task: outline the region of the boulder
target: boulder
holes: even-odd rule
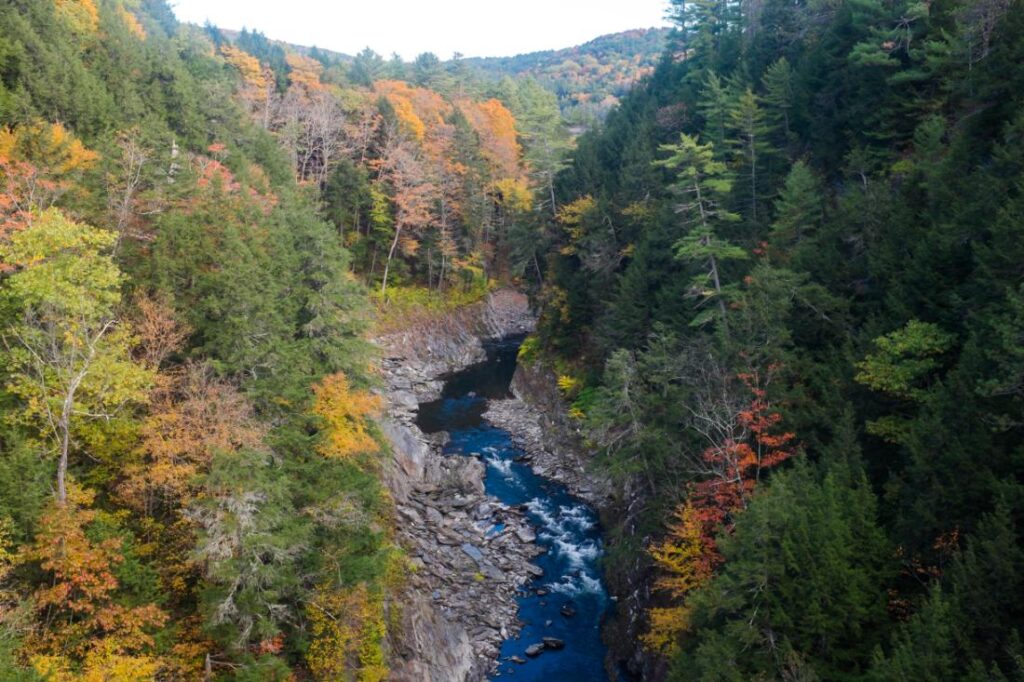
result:
[[[552,637],[542,637],[543,644],[545,649],[554,650],[561,650],[565,648],[565,642],[560,639]]]
[[[461,547],[462,551],[473,560],[479,563],[483,561],[483,554],[478,548],[473,545],[465,542]]]
[[[532,658],[540,655],[544,650],[546,646],[542,643],[537,643],[530,646],[526,648],[525,653],[527,656]]]

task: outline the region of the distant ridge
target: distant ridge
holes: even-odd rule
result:
[[[504,77],[532,77],[556,93],[564,111],[571,117],[585,123],[600,118],[640,79],[652,72],[664,52],[671,29],[667,28],[636,29],[602,36],[581,45],[564,49],[535,52],[508,57],[468,58],[461,60],[489,77],[497,79]]]
[[[561,49],[532,52],[506,57],[466,57],[459,60],[460,65],[474,71],[484,80],[496,82],[505,77],[518,78],[531,77],[557,95],[561,109],[569,121],[583,129],[601,120],[638,81],[652,72],[665,51],[671,28],[641,28],[600,36],[581,45]],[[289,51],[317,58],[327,64],[350,65],[356,59],[351,55],[317,47],[305,46],[267,38],[268,42]],[[236,43],[243,32],[236,30],[218,29],[221,35]],[[448,60],[444,64],[451,65],[454,61]]]

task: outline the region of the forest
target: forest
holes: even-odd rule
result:
[[[383,475],[392,446],[382,431],[378,335],[479,302],[499,286],[527,292],[539,314],[538,330],[521,346],[520,363],[547,366],[597,471],[611,479],[624,512],[606,531],[608,576],[638,575],[642,609],[630,674],[649,680],[1024,681],[1024,5],[1011,0],[668,0],[672,31],[626,34],[622,46],[576,48],[579,70],[549,55],[520,57],[518,67],[424,54],[408,63],[366,50],[353,58],[277,43],[261,33],[179,23],[167,0],[8,0],[0,5],[0,679],[24,682],[388,680],[398,595],[411,571]],[[607,106],[580,113],[596,92]]]

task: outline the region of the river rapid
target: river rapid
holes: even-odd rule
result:
[[[509,387],[516,367],[516,356],[521,337],[487,343],[487,360],[449,377],[439,400],[420,404],[417,424],[425,433],[447,432],[450,438],[444,450],[445,456],[479,457],[486,465],[485,491],[507,505],[521,507],[533,525],[538,545],[547,551],[534,561],[545,573],[525,586],[519,597],[519,619],[524,624],[518,637],[502,643],[500,664],[494,677],[565,682],[577,681],[598,682],[609,679],[604,667],[606,648],[600,638],[600,626],[611,605],[601,577],[600,560],[603,553],[600,531],[594,510],[568,493],[564,486],[535,474],[528,465],[526,453],[514,444],[510,433],[487,422],[483,417],[488,401],[510,397]],[[543,643],[549,637],[549,646],[535,657],[527,656],[528,647]],[[550,638],[564,642],[564,648],[554,649]],[[488,529],[490,533],[502,532],[501,526]]]

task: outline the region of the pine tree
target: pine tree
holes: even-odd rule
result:
[[[823,219],[822,187],[814,173],[801,159],[793,165],[785,180],[778,199],[775,204],[775,216],[769,238],[773,257],[785,264],[800,253],[802,242],[816,231]]]
[[[708,301],[716,302],[724,332],[728,333],[726,301],[728,287],[723,285],[720,265],[731,260],[743,260],[747,258],[747,252],[718,236],[716,229],[740,219],[725,207],[725,201],[732,188],[732,179],[724,164],[714,160],[714,148],[712,144],[702,145],[694,138],[682,133],[679,143],[660,146],[661,151],[671,154],[668,158],[657,161],[656,165],[675,171],[674,192],[684,200],[675,209],[684,216],[685,234],[674,246],[677,259],[703,264],[707,269],[692,281],[693,294],[701,299],[701,304]],[[701,325],[708,321],[709,312],[705,312],[696,318],[692,324]]]

